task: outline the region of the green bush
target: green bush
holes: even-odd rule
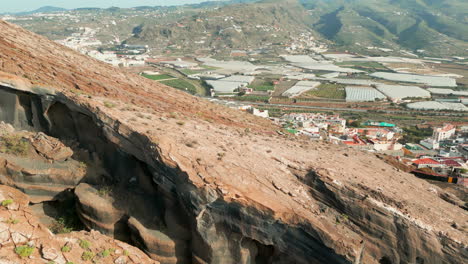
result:
[[[80,240],[79,245],[82,249],[90,249],[88,248],[92,245],[91,244],[89,241],[85,240]]]
[[[71,251],[71,247],[67,245],[64,245],[61,249],[61,251],[67,253],[65,252],[70,252]]]
[[[25,245],[23,246],[19,246],[15,248],[15,253],[21,257],[24,258],[31,256],[33,253],[35,248]]]
[[[104,258],[110,256],[111,252],[109,249],[105,249],[107,250],[103,250],[102,253],[101,251],[99,255]]]
[[[113,108],[117,105],[111,102],[106,101],[105,103],[104,101],[104,106],[108,108]]]
[[[85,253],[84,251],[81,257],[83,261],[89,261],[93,259],[95,255],[93,252],[89,251],[85,251]]]
[[[3,200],[1,204],[2,206],[6,207],[12,204],[13,204],[14,201],[11,199],[6,199],[8,200]]]

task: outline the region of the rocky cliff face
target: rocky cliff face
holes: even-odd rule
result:
[[[45,227],[39,223],[36,217],[34,217],[28,207],[29,200],[27,196],[13,188],[0,185],[0,199],[2,203],[0,207],[0,243],[1,247],[0,254],[0,263],[8,264],[25,263],[54,263],[58,264],[83,263],[93,260],[100,263],[151,263],[158,264],[141,251],[134,247],[129,245],[105,236],[96,231],[88,232],[75,232],[64,235],[54,235]]]
[[[61,153],[60,158],[45,154],[32,145],[41,160],[54,166],[77,163],[84,171],[72,169],[61,178],[52,173],[26,173],[27,163],[13,171],[0,169],[3,183],[19,188],[40,201],[55,200],[61,189],[48,190],[53,186],[74,190],[79,217],[87,227],[136,245],[153,259],[163,263],[376,263],[463,263],[467,256],[467,215],[463,209],[442,199],[443,191],[409,174],[399,171],[370,154],[338,146],[275,135],[274,128],[268,121],[206,102],[200,99],[110,67],[50,42],[45,39],[4,22],[0,22],[0,120],[11,124],[17,129],[30,130],[29,143],[40,135],[48,142],[56,142],[45,135],[59,139],[64,148],[44,147],[46,152]],[[4,153],[2,157],[12,159],[11,154]],[[40,189],[40,193],[31,191],[33,186]],[[45,176],[50,184],[42,182]]]

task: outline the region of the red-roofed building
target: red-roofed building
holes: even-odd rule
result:
[[[430,168],[435,167],[441,167],[445,165],[433,159],[429,158],[424,158],[422,159],[418,159],[413,161],[413,165],[415,165],[419,170],[419,168],[423,168],[430,167]]]
[[[454,160],[448,159],[449,160],[444,160],[440,161],[440,163],[450,167],[458,167],[463,166],[460,163]]]

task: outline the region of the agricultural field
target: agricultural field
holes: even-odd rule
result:
[[[313,90],[307,92],[303,95],[322,98],[337,99],[345,99],[346,95],[345,89],[345,85],[337,84],[335,84],[323,83]]]
[[[186,75],[190,75],[197,74],[202,72],[204,72],[200,70],[184,69],[180,69],[179,71],[182,73]]]
[[[340,62],[334,63],[337,65],[343,67],[348,67],[366,71],[385,71],[389,69],[377,62],[355,62],[351,61],[349,62]]]
[[[248,86],[248,87],[253,89],[256,91],[271,91],[275,90],[275,86],[271,80],[259,79],[255,79],[253,83],[249,85]]]
[[[441,71],[456,74],[463,76],[462,78],[458,78],[456,82],[460,85],[454,89],[461,90],[468,90],[468,67],[465,65],[456,64],[452,63],[443,63],[441,64],[429,64],[429,66]]]
[[[153,80],[158,81],[170,79],[176,78],[172,76],[167,74],[153,75],[142,74],[143,77]]]
[[[294,86],[298,81],[294,80],[283,80],[285,81],[280,81],[278,85],[276,85],[273,95],[274,96],[280,96],[287,90]]]
[[[232,98],[238,101],[245,101],[260,102],[264,102],[269,101],[270,97],[268,96],[262,96],[248,95],[244,95],[246,96],[242,96],[234,97]]]
[[[186,91],[192,94],[196,94],[197,92],[197,91],[196,87],[192,84],[184,80],[180,79],[173,79],[169,80],[162,80],[161,83],[174,88],[181,90]]]

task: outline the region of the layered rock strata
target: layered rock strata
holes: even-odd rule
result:
[[[134,247],[103,235],[96,231],[86,232],[75,232],[67,234],[58,235],[54,235],[45,227],[39,223],[37,219],[31,212],[28,207],[29,200],[27,196],[15,189],[6,186],[0,185],[0,202],[3,204],[0,207],[0,263],[10,264],[29,263],[54,263],[58,264],[77,263],[108,263],[116,264],[133,263],[137,264],[146,263],[159,264],[159,262],[152,260],[140,250]]]

